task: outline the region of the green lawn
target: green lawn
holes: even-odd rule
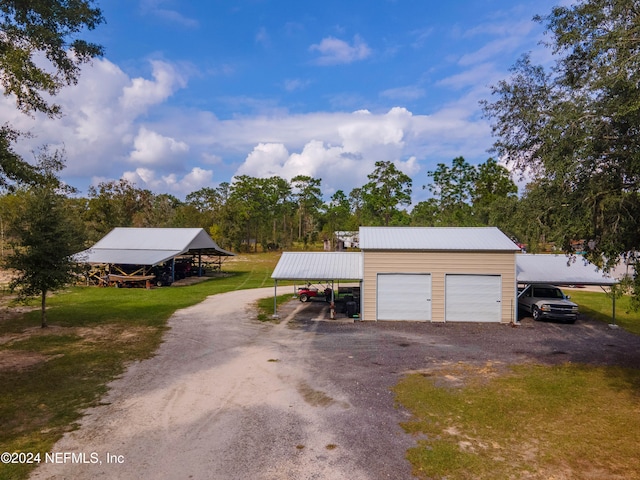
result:
[[[612,312],[613,314],[613,307],[612,298],[604,292],[593,292],[576,289],[568,289],[564,292],[571,296],[571,300],[579,305],[581,313],[595,319],[608,323],[613,323]],[[631,307],[630,296],[623,296],[616,299],[615,323],[621,327],[633,333],[640,335],[640,312],[634,311]]]
[[[168,319],[175,310],[198,303],[210,295],[234,290],[272,286],[271,274],[279,257],[275,254],[239,255],[223,265],[225,275],[188,286],[176,286],[152,289],[136,288],[126,289],[87,287],[75,287],[50,297],[48,314],[50,328],[40,329],[39,311],[34,311],[0,322],[0,336],[10,340],[0,345],[0,358],[13,360],[24,366],[19,369],[0,368],[0,452],[48,452],[65,431],[73,428],[83,410],[97,403],[105,392],[107,383],[122,373],[129,362],[148,358],[158,349]],[[21,479],[27,477],[32,466],[0,464],[0,479]]]

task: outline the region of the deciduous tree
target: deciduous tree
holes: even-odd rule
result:
[[[61,114],[60,106],[50,102],[48,97],[56,95],[63,86],[77,83],[81,65],[104,53],[102,47],[81,38],[82,31],[91,30],[104,21],[101,11],[92,0],[51,0],[43,1],[5,0],[0,2],[0,80],[5,96],[15,97],[17,108],[28,115],[38,111],[52,117]],[[0,127],[0,187],[15,182],[19,183],[35,181],[37,172],[14,152],[13,145],[20,134],[8,124]]]
[[[512,76],[493,87],[493,99],[484,103],[485,114],[492,120],[496,151],[521,171],[533,176],[537,183],[534,190],[545,189],[549,197],[547,226],[553,227],[549,233],[556,241],[566,246],[572,239],[589,240],[591,259],[600,264],[604,257],[610,263],[616,262],[620,254],[640,248],[640,100],[640,9],[636,0],[581,0],[569,6],[552,8],[550,15],[537,17],[546,27],[547,45],[555,55],[555,66],[549,70],[533,65],[529,56],[524,56],[513,67]]]

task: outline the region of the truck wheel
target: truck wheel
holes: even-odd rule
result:
[[[304,303],[305,302],[307,302],[309,298],[307,294],[302,294],[299,296],[299,300]]]
[[[532,316],[535,321],[539,321],[541,316],[540,312],[537,306],[533,306],[532,309]]]

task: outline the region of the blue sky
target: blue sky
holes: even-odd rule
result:
[[[556,1],[497,0],[436,2],[428,0],[337,0],[312,1],[266,0],[98,0],[107,21],[88,36],[105,47],[105,56],[84,68],[79,84],[64,89],[56,99],[65,113],[61,119],[31,118],[16,112],[12,98],[0,99],[0,119],[33,134],[21,141],[18,149],[27,159],[42,144],[65,148],[68,163],[63,178],[83,192],[92,184],[124,178],[157,193],[170,193],[180,198],[203,187],[214,187],[239,175],[292,177],[301,174],[321,178],[324,195],[364,185],[377,160],[391,160],[414,180],[414,202],[427,194],[420,187],[428,181],[427,171],[460,155],[475,165],[487,159],[492,141],[488,120],[483,119],[478,101],[489,98],[489,86],[508,76],[508,69],[522,53],[532,52],[535,61],[549,62],[549,52],[539,45],[543,28],[531,19],[536,14],[547,14]]]

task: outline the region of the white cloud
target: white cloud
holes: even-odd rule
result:
[[[122,95],[119,100],[121,106],[126,110],[130,110],[137,113],[142,113],[149,107],[163,102],[174,93],[177,89],[186,87],[187,81],[185,76],[179,72],[175,65],[165,62],[164,61],[151,61],[153,80],[145,79],[140,77],[132,79],[129,85],[124,88]]]
[[[145,188],[158,193],[169,193],[182,197],[190,193],[212,184],[213,176],[213,172],[209,170],[205,170],[198,167],[195,167],[186,175],[181,178],[175,174],[170,174],[158,177],[155,171],[147,168],[138,168],[134,171],[128,171],[123,173],[122,178],[134,184],[139,188]]]
[[[165,164],[189,152],[189,146],[185,143],[159,134],[142,126],[133,142],[134,149],[130,155],[131,161],[146,164]]]
[[[308,49],[313,52],[319,52],[320,56],[314,60],[315,64],[324,66],[353,63],[353,62],[365,59],[371,55],[371,50],[368,46],[358,35],[354,37],[353,45],[334,37],[326,37],[318,44],[314,44]]]

